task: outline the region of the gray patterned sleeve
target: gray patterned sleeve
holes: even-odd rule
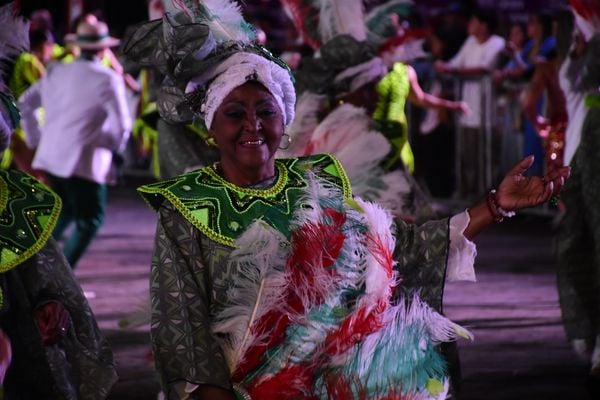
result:
[[[15,269],[19,275],[19,287],[13,279],[13,289],[24,288],[16,296],[21,296],[20,304],[30,303],[32,310],[51,300],[59,301],[69,313],[71,321],[66,337],[58,343],[43,347],[52,374],[54,387],[58,398],[76,398],[84,400],[101,400],[106,398],[117,379],[112,353],[106,340],[100,332],[91,309],[65,258],[55,241],[51,237],[44,247],[34,256]],[[29,296],[27,301],[21,297],[25,295]]]
[[[160,373],[162,386],[168,394],[168,399],[177,398],[172,384],[183,381],[198,385],[205,384],[231,389],[229,375],[223,355],[210,330],[210,305],[209,294],[210,288],[209,275],[200,244],[199,232],[170,204],[165,203],[159,211],[159,221],[155,238],[155,245],[152,260],[150,289],[152,306],[151,332],[154,355],[157,369]]]
[[[430,221],[418,226],[414,225],[409,225],[400,220],[396,220],[396,245],[394,253],[394,258],[397,262],[396,268],[399,272],[402,280],[399,289],[404,293],[411,293],[417,290],[423,299],[432,307],[441,312],[449,244],[449,222],[447,218],[442,220]]]

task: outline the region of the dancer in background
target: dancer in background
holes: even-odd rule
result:
[[[122,77],[100,63],[100,57],[105,48],[118,45],[119,40],[108,35],[108,27],[102,22],[89,23],[84,20],[78,27],[75,44],[82,49],[81,55],[73,62],[64,64],[60,63],[53,66],[48,75],[27,90],[18,101],[23,115],[23,125],[28,146],[36,151],[32,166],[45,171],[51,185],[63,201],[64,206],[54,233],[55,238],[60,238],[70,224],[74,222],[75,228],[65,241],[64,252],[70,265],[74,268],[104,222],[106,203],[106,185],[116,183],[116,171],[113,161],[114,155],[123,151],[129,137],[132,122],[125,95],[125,86]],[[46,114],[45,124],[41,125],[34,112],[42,106]]]
[[[589,383],[593,398],[600,396],[600,212],[598,204],[600,193],[600,182],[598,174],[600,165],[600,0],[572,0],[571,5],[575,15],[576,33],[574,44],[561,72],[561,82],[568,100],[569,114],[569,126],[566,133],[565,160],[572,168],[572,177],[566,186],[562,199],[565,211],[559,226],[558,251],[558,289],[563,321],[566,333],[576,352],[590,363]],[[582,98],[580,104],[570,102],[578,97]]]
[[[407,63],[413,59],[405,58],[402,63],[388,55],[388,65],[377,53],[378,47],[366,39],[371,36],[365,24],[356,22],[365,20],[360,1],[328,3],[320,14],[319,27],[321,47],[314,58],[305,59],[295,74],[299,96],[296,118],[288,132],[293,139],[288,148],[280,151],[280,156],[301,156],[316,153],[331,153],[340,159],[346,170],[357,195],[378,202],[408,221],[421,221],[433,218],[432,201],[410,173],[414,168],[414,159],[408,139],[407,119],[405,113],[406,102],[422,107],[441,108],[466,113],[470,110],[465,103],[445,100],[424,92],[419,84],[415,70]],[[408,57],[416,56],[414,51],[395,51],[382,39],[386,53]],[[408,49],[412,40],[398,42],[397,47]],[[378,8],[373,11],[379,20],[384,19],[379,14],[386,14],[385,10]],[[402,2],[403,8],[412,6],[410,2]],[[412,30],[406,33],[410,38]],[[397,15],[390,11],[388,15]]]

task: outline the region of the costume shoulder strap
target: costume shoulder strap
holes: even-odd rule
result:
[[[0,273],[5,272],[20,264],[42,249],[51,235],[60,213],[61,205],[61,200],[52,190],[34,178],[18,170],[10,169],[8,170],[0,170]]]
[[[339,161],[331,155],[323,154],[305,157],[276,160],[277,178],[273,186],[267,189],[244,188],[233,185],[218,175],[212,167],[207,167],[169,180],[139,187],[138,192],[156,212],[166,200],[170,203],[193,225],[211,239],[232,247],[235,241],[253,221],[260,219],[287,236],[289,232],[289,223],[296,206],[308,184],[307,179],[309,171],[322,181],[339,188],[347,199],[352,196],[349,181]]]

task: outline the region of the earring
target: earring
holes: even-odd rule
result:
[[[291,143],[291,136],[286,133],[284,133],[282,137],[282,141],[281,142],[279,148],[279,149],[284,150],[288,149]],[[285,144],[285,147],[281,147],[282,142],[283,143]],[[283,137],[287,137],[285,140]]]
[[[204,141],[208,147],[212,147],[217,148],[218,146],[218,144],[216,142],[214,137],[210,136],[209,136],[205,138]]]

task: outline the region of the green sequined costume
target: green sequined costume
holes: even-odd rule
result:
[[[380,129],[389,141],[392,148],[391,152],[385,163],[386,167],[390,167],[400,160],[404,163],[410,172],[414,173],[414,156],[408,140],[408,129],[407,120],[405,112],[406,101],[410,91],[410,85],[408,77],[407,65],[400,63],[395,63],[390,71],[377,83],[376,88],[379,98],[377,105],[373,114],[373,118],[380,124]]]
[[[60,211],[60,200],[53,192],[30,176],[16,170],[0,171],[0,285],[2,292],[2,304],[0,308],[0,328],[6,332],[12,342],[13,358],[4,383],[5,399],[105,399],[116,379],[111,351],[101,334],[85,297],[59,247],[50,236]],[[66,336],[54,345],[43,346],[33,315],[35,310],[49,301],[59,301],[70,315],[70,326]]]
[[[229,372],[222,352],[211,331],[211,319],[226,306],[227,293],[239,272],[228,263],[235,241],[255,219],[259,218],[288,237],[290,220],[295,209],[302,206],[299,202],[300,195],[307,186],[306,171],[311,171],[322,181],[339,189],[347,199],[351,199],[351,188],[342,167],[336,159],[328,155],[276,160],[277,177],[265,186],[240,188],[224,180],[210,167],[167,181],[145,186],[139,189],[144,198],[159,214],[151,272],[151,291],[152,311],[151,332],[156,365],[168,399],[177,398],[172,385],[177,382],[185,382],[231,388]],[[419,227],[407,225],[397,220],[395,257],[406,291],[419,287],[422,297],[438,311],[441,306],[448,248],[448,220],[429,222]]]

